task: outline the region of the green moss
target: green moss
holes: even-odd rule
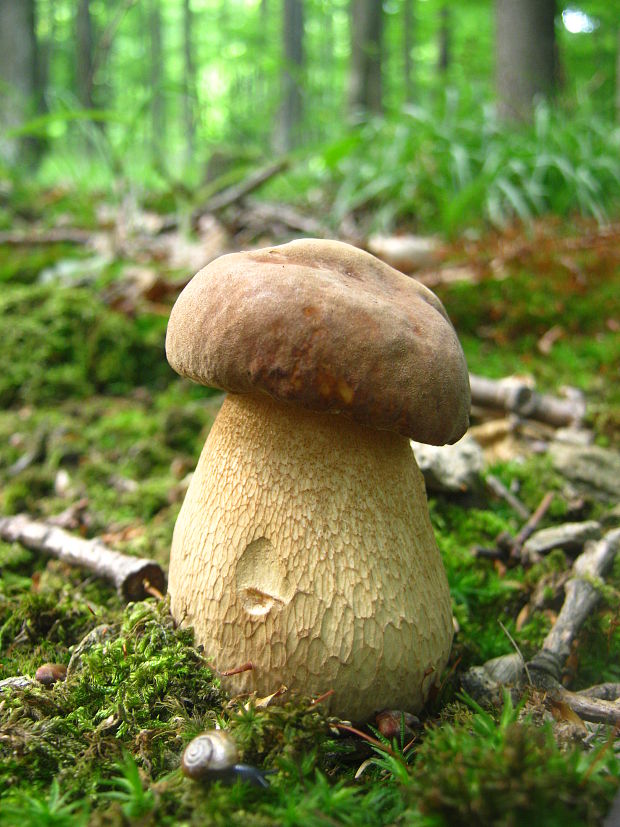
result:
[[[434,825],[447,827],[476,824],[482,827],[516,827],[527,824],[533,827],[581,827],[585,824],[595,824],[605,813],[618,785],[619,762],[605,744],[598,752],[587,756],[577,748],[561,750],[555,742],[550,728],[519,720],[508,705],[497,724],[488,713],[479,709],[466,724],[445,725],[430,730],[416,756],[409,797],[424,815],[432,817]]]
[[[84,252],[75,249],[74,245],[60,244],[54,244],[37,246],[33,245],[14,246],[8,247],[0,244],[0,284],[18,283],[23,284],[33,284],[44,269],[52,266],[58,262],[69,257],[75,260],[84,256]]]
[[[88,574],[14,545],[0,543],[0,676],[31,675],[43,661],[68,662],[85,635],[93,635],[67,683],[2,691],[0,698],[0,826],[15,827],[15,812],[20,824],[165,825],[359,825],[538,824],[595,824],[608,802],[619,771],[609,752],[560,751],[548,733],[510,711],[498,722],[453,701],[463,669],[513,649],[500,620],[527,657],[537,649],[549,627],[550,617],[538,611],[517,631],[516,618],[538,584],[548,577],[548,594],[572,561],[554,552],[529,571],[474,558],[473,545],[491,546],[501,531],[517,532],[523,522],[503,500],[484,496],[484,489],[469,498],[436,497],[431,500],[431,516],[448,574],[458,629],[444,690],[425,712],[427,724],[406,756],[383,755],[355,781],[355,770],[373,753],[358,739],[339,736],[320,708],[301,698],[265,708],[245,698],[227,699],[188,630],[176,629],[165,605],[148,601],[122,608],[113,589]],[[110,311],[93,291],[17,286],[10,284],[0,300],[8,368],[0,380],[0,401],[17,407],[0,412],[0,509],[51,515],[84,498],[86,505],[80,530],[88,536],[103,534],[111,546],[165,562],[181,497],[173,490],[193,467],[219,403],[208,390],[176,378],[165,364],[162,347],[164,319],[142,316],[132,321]],[[566,286],[557,274],[542,286],[528,268],[514,267],[507,282],[446,287],[445,304],[461,329],[472,369],[490,376],[526,369],[554,393],[562,380],[582,385],[596,405],[591,420],[609,442],[617,433],[613,378],[618,346],[601,324],[610,303],[612,279],[591,278],[592,309],[578,291],[562,298]],[[268,791],[246,785],[194,784],[177,769],[184,745],[197,733],[216,724],[231,729],[245,761],[272,772]],[[619,678],[620,627],[617,622],[620,559],[574,649],[574,688]],[[491,469],[532,511],[549,489],[557,493],[545,523],[560,522],[567,512],[561,482],[544,456],[498,464]],[[555,321],[566,325],[567,334],[544,360],[536,354],[536,337]],[[23,472],[9,475],[8,468],[32,451],[44,431],[46,446]],[[59,470],[69,474],[69,494],[52,490]]]
[[[85,290],[59,288],[55,286],[7,287],[0,297],[0,318],[3,324],[5,361],[0,381],[0,404],[6,406],[15,404],[53,402],[70,396],[82,397],[97,391],[112,393],[128,392],[140,384],[171,378],[163,354],[163,339],[157,342],[139,337],[136,327],[130,320],[110,310],[94,295]]]

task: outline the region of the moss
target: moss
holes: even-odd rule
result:
[[[6,247],[0,244],[0,284],[18,283],[23,284],[33,284],[44,269],[52,266],[58,262],[69,257],[75,259],[84,255],[83,251],[76,250],[72,244],[55,244],[36,246],[27,245]]]
[[[163,341],[140,337],[136,327],[131,321],[107,308],[97,297],[86,290],[60,288],[56,286],[7,287],[0,297],[0,318],[3,324],[5,361],[0,381],[0,404],[7,406],[17,404],[51,402],[71,396],[83,397],[96,391],[111,393],[128,392],[138,385],[170,378],[163,354]]]
[[[618,785],[619,762],[605,744],[597,753],[586,756],[578,749],[561,750],[557,745],[549,727],[536,725],[528,720],[519,721],[513,711],[505,708],[501,720],[497,724],[489,714],[480,710],[465,724],[445,725],[430,730],[416,756],[409,796],[421,813],[432,818],[437,827],[477,824],[483,827],[516,827],[527,824],[533,827],[580,827],[585,824],[595,824],[605,813]]]
[[[42,498],[49,496],[53,491],[53,480],[50,474],[46,469],[38,467],[32,467],[21,472],[18,478],[5,485],[0,495],[3,511],[8,514],[14,514],[24,511],[39,513],[39,503]]]

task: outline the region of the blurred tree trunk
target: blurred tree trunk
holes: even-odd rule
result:
[[[495,0],[496,28],[496,82],[499,114],[506,119],[527,120],[531,117],[534,101],[537,96],[553,94],[556,82],[555,0]]]
[[[150,51],[151,117],[151,142],[153,157],[156,165],[160,166],[163,161],[163,149],[165,142],[165,119],[164,102],[162,86],[162,33],[160,0],[150,0],[149,17]]]
[[[83,108],[92,109],[94,104],[93,99],[94,66],[93,55],[94,41],[92,20],[90,10],[90,0],[79,0],[76,10],[75,23],[76,45],[75,59],[76,77],[76,89],[78,98]]]
[[[0,153],[10,162],[20,161],[34,164],[43,150],[43,143],[40,139],[10,136],[5,133],[23,124],[30,115],[42,110],[43,90],[39,86],[38,58],[35,23],[35,0],[0,0]]]
[[[368,112],[380,114],[382,110],[382,79],[381,75],[382,61],[383,10],[381,0],[351,0],[351,59],[349,81],[349,102],[351,114],[354,120]]]
[[[616,120],[620,125],[620,27],[617,33],[617,42],[616,65],[616,76],[615,80],[616,84],[616,93],[615,97],[616,113]]]
[[[449,68],[451,61],[451,47],[452,41],[451,18],[450,6],[445,2],[440,9],[439,39],[438,46],[438,57],[437,68],[440,75],[445,75]]]
[[[183,119],[185,135],[185,159],[187,164],[191,164],[194,158],[195,146],[195,106],[196,84],[196,73],[192,38],[193,30],[193,18],[191,9],[190,0],[183,0],[183,49],[184,65],[183,88]]]
[[[321,10],[320,15],[320,23],[322,34],[320,46],[319,58],[321,65],[321,71],[326,73],[327,78],[333,78],[336,72],[334,65],[335,47],[335,37],[333,17],[329,10]],[[333,82],[322,82],[320,89],[321,106],[325,112],[333,111],[337,99],[340,100],[340,91]],[[314,136],[315,139],[321,137],[320,133]],[[318,123],[319,130],[322,124]]]
[[[49,85],[51,69],[54,52],[54,48],[57,43],[57,33],[55,7],[53,0],[50,0],[45,7],[45,22],[48,34],[44,40],[38,37],[36,41],[38,58],[37,62],[38,76],[38,86],[43,96]],[[38,19],[41,19],[39,14]]]
[[[281,77],[282,101],[274,144],[279,151],[287,151],[299,143],[301,122],[303,113],[302,78],[304,67],[304,19],[303,0],[283,0],[283,22],[282,29],[284,61]]]
[[[414,71],[412,54],[415,40],[414,34],[415,30],[414,0],[404,0],[403,7],[403,67],[404,81],[405,101],[409,103],[413,102],[414,98]]]

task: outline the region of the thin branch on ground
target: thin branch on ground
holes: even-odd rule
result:
[[[152,560],[127,555],[109,548],[98,538],[87,540],[70,534],[61,528],[51,524],[31,519],[27,514],[0,518],[0,538],[8,542],[17,542],[30,549],[50,555],[65,563],[87,569],[97,576],[110,581],[115,585],[121,598],[126,601],[139,600],[155,593],[161,595],[165,590],[165,575],[159,564]]]
[[[492,702],[499,697],[502,686],[511,686],[519,693],[525,688],[526,669],[531,686],[544,693],[551,703],[563,702],[583,720],[620,726],[620,706],[617,702],[620,686],[612,683],[602,684],[580,692],[572,692],[561,685],[562,668],[583,625],[600,600],[600,590],[597,585],[611,569],[615,556],[620,549],[620,529],[612,529],[601,540],[588,542],[572,566],[572,575],[565,585],[566,596],[562,607],[539,652],[526,664],[521,656],[512,654],[496,658],[479,667],[472,667],[462,678],[464,688],[478,700]]]

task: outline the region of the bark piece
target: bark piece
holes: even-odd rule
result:
[[[143,599],[149,595],[149,587],[161,592],[165,591],[165,576],[159,564],[154,561],[122,554],[109,548],[99,539],[86,540],[72,535],[60,528],[43,522],[33,520],[25,514],[0,518],[0,537],[7,542],[17,542],[30,549],[43,552],[66,563],[88,569],[97,575],[112,582],[116,587],[121,597],[126,601]]]

